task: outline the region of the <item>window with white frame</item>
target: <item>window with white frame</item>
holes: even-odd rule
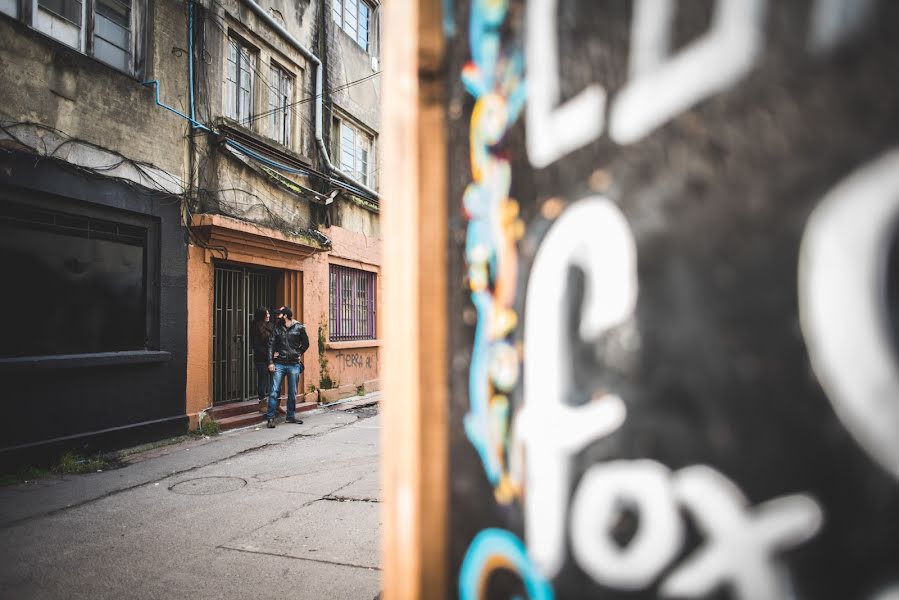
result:
[[[332,264],[329,268],[330,281],[329,292],[329,341],[351,341],[376,339],[376,273]]]
[[[255,53],[248,47],[233,37],[228,37],[226,88],[226,115],[244,125],[250,125],[253,113],[253,93],[255,64]]]
[[[291,135],[292,121],[291,117],[292,109],[294,82],[294,76],[273,62],[270,67],[269,88],[269,116],[271,138],[285,146],[291,146]]]
[[[372,166],[372,150],[373,140],[371,136],[343,120],[337,120],[339,129],[338,154],[340,158],[340,170],[365,185],[370,185]]]
[[[139,68],[135,59],[139,41],[134,34],[138,20],[144,12],[145,0],[0,0],[0,11],[19,19],[25,19],[29,26],[83,53],[94,57],[119,70],[136,75]],[[32,3],[33,10],[22,10],[23,3]]]
[[[370,35],[373,10],[372,6],[364,0],[332,0],[332,16],[335,22],[366,52],[370,52]]]

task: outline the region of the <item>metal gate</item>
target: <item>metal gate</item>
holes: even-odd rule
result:
[[[249,336],[249,327],[255,308],[262,306],[272,308],[275,303],[276,272],[254,269],[219,263],[215,268],[213,347],[214,404],[242,401],[256,398],[256,386],[257,378]]]

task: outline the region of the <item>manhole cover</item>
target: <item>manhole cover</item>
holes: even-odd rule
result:
[[[185,495],[212,495],[225,493],[233,491],[245,486],[248,482],[242,478],[232,477],[203,477],[182,481],[175,484],[168,488],[172,492]]]

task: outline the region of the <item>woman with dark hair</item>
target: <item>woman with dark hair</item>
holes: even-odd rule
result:
[[[257,394],[260,412],[267,412],[267,400],[271,385],[271,375],[268,369],[268,347],[273,328],[270,318],[270,312],[264,307],[260,307],[255,310],[253,320],[250,327],[250,340],[253,352],[255,366],[257,374]]]

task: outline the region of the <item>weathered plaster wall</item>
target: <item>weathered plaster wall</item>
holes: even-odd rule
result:
[[[236,34],[255,52],[255,74],[258,83],[254,89],[255,114],[269,111],[269,65],[274,61],[295,75],[293,105],[291,109],[293,139],[288,148],[311,162],[316,155],[313,122],[314,72],[314,64],[307,61],[296,48],[268,28],[256,15],[237,0],[229,0],[212,6],[212,16],[205,26],[206,43],[210,58],[205,68],[208,73],[210,118],[214,119],[225,114],[226,89],[224,83],[227,71],[227,33]],[[315,53],[314,39],[318,6],[307,0],[295,3],[287,0],[261,1],[259,3],[308,50]],[[271,135],[269,118],[263,117],[254,120],[246,126],[251,131],[267,138]]]
[[[56,128],[67,135],[120,153],[130,159],[151,164],[179,178],[184,179],[184,136],[187,130],[187,123],[175,115],[155,106],[153,88],[142,86],[140,81],[87,56],[0,13],[0,85],[3,101],[0,105],[0,120],[13,122],[30,121]],[[159,79],[161,101],[185,111],[188,104],[187,54],[171,53],[172,48],[186,46],[187,26],[182,4],[173,0],[150,2],[149,18],[153,25],[150,29],[146,79]]]

